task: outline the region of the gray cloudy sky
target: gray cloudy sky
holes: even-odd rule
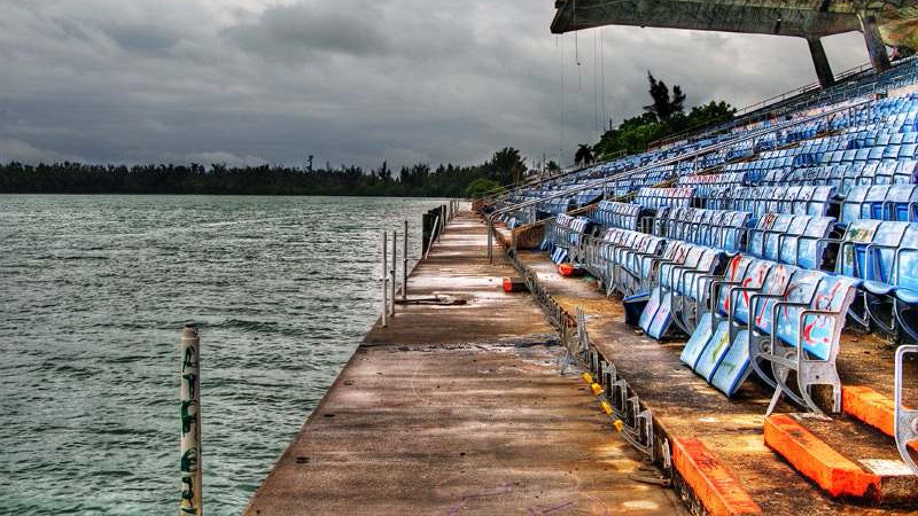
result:
[[[554,37],[549,31],[554,1],[505,0],[0,0],[0,161],[80,160],[94,162],[302,163],[313,153],[317,164],[354,163],[373,168],[386,159],[392,167],[414,162],[478,164],[504,145],[514,145],[532,159],[545,155],[569,163],[577,143],[595,142],[604,116],[616,121],[639,112],[646,99],[646,71],[687,91],[689,106],[721,98],[741,107],[815,79],[804,39],[616,27]],[[868,60],[860,34],[829,37],[825,42],[835,71],[851,68]]]

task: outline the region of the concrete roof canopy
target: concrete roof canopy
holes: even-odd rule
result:
[[[889,60],[884,45],[909,47],[918,50],[918,8],[913,0],[555,0],[556,13],[550,29],[555,33],[563,33],[607,25],[622,25],[778,35],[800,37],[808,40],[820,81],[825,86],[833,83],[834,78],[820,41],[821,37],[858,30],[863,33],[873,65],[879,71],[889,68]]]

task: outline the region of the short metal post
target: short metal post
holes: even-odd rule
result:
[[[387,296],[388,298],[387,271],[387,245],[388,237],[387,232],[383,229],[382,236],[382,266],[380,279],[382,284],[382,327],[387,327],[388,303]]]
[[[397,231],[392,231],[392,258],[390,266],[391,285],[390,286],[390,312],[392,317],[395,318],[395,306],[397,279],[396,275],[397,273]]]
[[[402,297],[403,301],[407,299],[407,291],[408,269],[408,220],[404,220],[404,232],[403,239],[404,237],[403,248],[403,276]]]
[[[448,220],[446,217],[447,215],[447,209],[446,205],[443,205],[442,208],[441,212],[443,215],[443,219],[438,230],[436,240],[439,244],[440,240],[440,236],[445,225]]]
[[[425,261],[429,256],[430,251],[437,236],[437,229],[440,224],[440,218],[438,215],[435,219],[433,226],[433,230],[431,234],[430,240],[428,244],[427,251],[424,257]]]
[[[197,328],[193,322],[184,327],[180,345],[181,359],[181,384],[180,389],[181,411],[181,435],[180,448],[181,492],[180,515],[191,515],[200,516],[202,512],[202,470],[200,416],[200,344]]]
[[[493,214],[487,217],[487,226],[488,238],[487,249],[488,263],[493,265]]]

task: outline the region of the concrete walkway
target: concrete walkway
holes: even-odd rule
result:
[[[414,270],[408,287],[411,297],[442,295],[466,301],[461,305],[402,305],[387,329],[375,326],[254,496],[244,515],[314,514],[682,514],[685,510],[669,489],[633,480],[630,476],[653,477],[657,473],[617,434],[574,369],[561,374],[564,351],[528,293],[506,294],[500,289],[501,279],[514,273],[506,260],[490,267],[485,260],[486,228],[479,218],[465,211],[453,221],[429,257]]]

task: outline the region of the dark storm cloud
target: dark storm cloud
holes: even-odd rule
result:
[[[376,3],[355,2],[345,11],[338,2],[317,2],[309,4],[283,5],[266,9],[255,21],[226,29],[223,33],[243,49],[267,59],[282,59],[292,61],[307,60],[316,53],[346,54],[356,56],[364,56],[385,53],[388,43],[379,26],[380,13]],[[361,16],[354,16],[354,12],[360,12]]]
[[[370,168],[388,159],[390,166],[420,161],[475,163],[508,144],[534,159],[545,155],[568,163],[577,143],[594,142],[607,122],[639,113],[646,97],[648,69],[669,84],[681,84],[691,105],[722,98],[740,107],[814,79],[805,41],[787,38],[614,27],[558,37],[548,33],[552,5],[523,0],[376,0],[267,2],[259,0],[166,0],[147,2],[45,0],[33,3],[0,1],[0,161],[15,159],[30,161],[80,158],[93,161],[160,162],[301,163],[312,153],[319,164],[356,163]],[[858,34],[829,38],[826,46],[837,72],[867,59]]]

